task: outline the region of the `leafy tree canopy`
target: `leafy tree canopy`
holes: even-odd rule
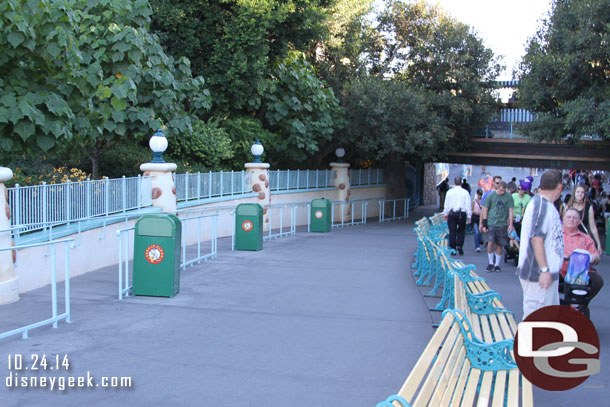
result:
[[[468,27],[447,15],[437,6],[432,6],[422,1],[410,2],[389,1],[376,22],[377,39],[372,42],[367,54],[369,78],[355,81],[346,90],[342,98],[348,112],[348,134],[361,148],[367,146],[374,151],[378,159],[394,154],[424,158],[436,156],[444,150],[457,147],[467,141],[475,128],[483,126],[495,110],[495,100],[492,96],[492,83],[500,69],[492,53]]]
[[[267,86],[272,65],[292,49],[306,50],[315,40],[324,37],[324,22],[328,6],[333,1],[325,0],[289,0],[285,1],[263,0],[215,0],[204,2],[193,0],[151,0],[154,11],[152,29],[159,35],[166,50],[174,56],[186,56],[192,61],[193,75],[204,75],[212,92],[214,103],[214,111],[239,113],[255,111],[259,108]]]
[[[537,113],[538,119],[525,127],[524,132],[535,139],[556,140],[570,138],[577,139],[583,136],[598,136],[610,140],[610,8],[606,0],[555,0],[549,17],[543,23],[536,36],[532,38],[519,68],[520,84],[518,99],[521,106]]]
[[[2,24],[0,28],[0,43],[7,44],[0,58],[0,84],[3,89],[0,105],[0,130],[5,151],[35,148],[47,150],[70,139],[83,148],[93,161],[93,176],[97,178],[97,162],[101,153],[116,141],[139,134],[148,133],[164,124],[168,126],[168,135],[176,135],[190,129],[191,113],[202,112],[210,107],[211,100],[202,77],[192,78],[188,59],[182,58],[177,61],[165,54],[156,37],[148,32],[151,10],[146,0],[127,2],[119,0],[35,0],[29,1],[9,0],[0,5]]]
[[[270,130],[280,136],[280,144],[274,147],[281,155],[276,158],[295,162],[303,161],[317,151],[320,145],[330,141],[335,130],[344,127],[343,112],[332,90],[316,77],[314,69],[305,59],[304,54],[297,52],[293,52],[273,69],[273,80],[263,102],[264,120]]]

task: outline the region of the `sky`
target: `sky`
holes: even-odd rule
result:
[[[458,20],[474,28],[485,42],[486,46],[492,49],[496,55],[504,55],[503,63],[507,68],[498,78],[499,80],[512,79],[512,70],[517,67],[521,58],[525,53],[525,48],[529,38],[535,35],[542,19],[546,17],[551,9],[551,0],[429,0],[430,3],[438,3],[441,7]]]

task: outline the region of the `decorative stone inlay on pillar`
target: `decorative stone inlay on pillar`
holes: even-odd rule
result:
[[[346,202],[350,200],[351,191],[349,170],[350,164],[346,163],[331,162],[330,165],[335,174],[334,185],[338,188],[337,195],[337,200],[339,201]],[[348,219],[351,215],[351,205],[344,205],[344,219]],[[336,213],[336,220],[340,220],[342,216],[339,209]]]
[[[264,207],[270,203],[271,197],[269,185],[269,178],[268,170],[270,166],[268,163],[255,163],[253,162],[244,164],[246,171],[245,180],[246,184],[246,188],[258,194],[257,199],[257,203]],[[263,230],[268,232],[269,224],[269,214],[267,209],[264,209],[263,216]]]
[[[143,171],[143,176],[152,176],[152,205],[161,208],[162,211],[167,212],[176,212],[177,208],[177,202],[176,191],[173,172],[177,169],[177,165],[173,163],[145,163],[140,165],[140,170]]]
[[[19,279],[14,266],[14,262],[13,251],[8,250],[0,252],[0,304],[6,304],[15,302],[19,300]],[[0,167],[0,230],[10,230],[10,220],[11,212],[8,203],[8,192],[4,183],[12,178],[13,174],[9,168],[4,167]],[[0,247],[4,248],[12,246],[12,242],[11,231],[6,232],[0,232]]]
[[[424,182],[423,201],[424,205],[433,205],[437,204],[437,193],[435,179],[436,181],[436,168],[434,163],[424,163]]]

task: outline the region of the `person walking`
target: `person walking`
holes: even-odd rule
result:
[[[437,184],[437,190],[439,194],[439,208],[440,210],[444,210],[444,205],[447,192],[449,189],[449,178],[444,179],[438,186]]]
[[[454,179],[454,185],[446,194],[444,209],[444,215],[448,225],[449,231],[449,246],[461,255],[464,255],[463,248],[466,224],[471,218],[471,199],[470,195],[462,186],[462,180],[459,176]]]
[[[513,225],[518,236],[521,232],[521,221],[523,217],[525,209],[531,200],[530,195],[526,193],[523,185],[523,181],[519,181],[519,186],[517,192],[513,193],[512,196],[514,204],[514,220]]]
[[[472,200],[471,209],[471,223],[474,234],[474,240],[475,250],[477,253],[481,251],[480,246],[482,243],[482,234],[479,228],[480,216],[483,208],[482,203],[482,199],[483,191],[480,187],[478,190],[477,188],[475,199]]]
[[[513,228],[513,211],[514,203],[511,195],[506,194],[507,184],[503,180],[497,187],[496,192],[488,195],[487,199],[484,200],[481,218],[481,230],[487,234],[487,250],[489,263],[486,269],[487,272],[501,272],[500,266],[503,250],[508,244],[508,233],[512,232]]]
[[[549,170],[542,174],[540,181],[540,189],[526,208],[522,222],[521,241],[517,271],[523,291],[523,319],[536,310],[546,306],[559,304],[558,282],[559,272],[563,264],[564,250],[562,227],[560,217],[553,203],[561,194],[562,188],[561,174],[555,170]]]

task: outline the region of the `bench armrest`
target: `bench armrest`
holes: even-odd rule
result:
[[[481,315],[486,315],[504,312],[505,313],[513,313],[506,308],[502,307],[498,307],[492,303],[496,299],[500,300],[501,298],[500,294],[494,291],[489,291],[485,293],[479,294],[474,294],[466,290],[466,294],[469,307],[472,312]]]
[[[510,353],[514,345],[514,340],[508,339],[490,343],[483,342],[476,337],[473,332],[469,321],[461,310],[455,309],[448,309],[443,312],[443,319],[448,313],[452,314],[455,320],[459,325],[463,337],[467,355],[470,361],[472,366],[483,371],[492,371],[514,369],[518,368]]]

